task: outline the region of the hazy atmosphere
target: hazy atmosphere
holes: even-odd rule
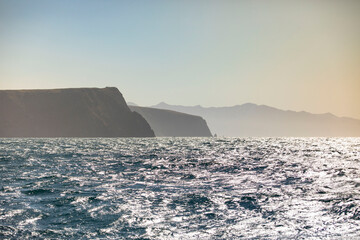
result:
[[[360,239],[360,0],[167,0],[162,1],[124,0],[0,0],[0,239],[130,239],[182,240],[231,239]]]
[[[360,1],[166,1],[8,1],[0,0],[0,89],[25,89],[115,86],[122,92],[126,100],[146,107],[164,101],[171,104],[214,106],[230,106],[249,102],[298,111],[303,110],[315,113],[331,112],[339,116],[360,117]]]

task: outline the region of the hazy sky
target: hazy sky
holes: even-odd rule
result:
[[[223,0],[213,1],[177,0],[152,1],[146,0],[112,1],[108,0],[88,1],[75,0],[67,1],[34,1],[0,0],[0,89],[91,87],[117,86],[128,101],[147,106],[163,101],[172,104],[214,106],[228,106],[250,102],[269,105],[283,109],[303,110],[315,113],[331,112],[337,115],[360,118],[360,0],[299,0],[229,1]]]

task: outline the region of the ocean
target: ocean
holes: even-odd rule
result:
[[[0,239],[360,239],[360,138],[98,138],[90,139],[60,138],[56,139],[0,139]]]

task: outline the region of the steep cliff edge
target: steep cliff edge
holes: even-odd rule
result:
[[[35,90],[0,90],[0,137],[153,137],[154,133],[149,125],[143,117],[137,113],[131,111],[128,107],[121,93],[117,88],[108,87],[106,88],[85,88],[63,89]]]
[[[129,106],[131,110],[137,112],[143,116],[147,120],[151,127],[154,131],[156,136],[192,137],[207,137],[212,136],[210,131],[205,120],[198,116],[167,110],[153,108],[133,106]]]

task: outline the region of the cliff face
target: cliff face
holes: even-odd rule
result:
[[[131,111],[128,107],[122,95],[117,88],[108,88],[92,88],[59,89],[43,90],[0,90],[0,137],[153,137],[154,133],[144,118],[137,113]]]
[[[129,106],[131,110],[139,113],[147,120],[151,127],[154,131],[156,136],[194,137],[207,137],[212,136],[210,131],[205,120],[201,117],[183,113],[167,110],[152,108],[133,106]]]

